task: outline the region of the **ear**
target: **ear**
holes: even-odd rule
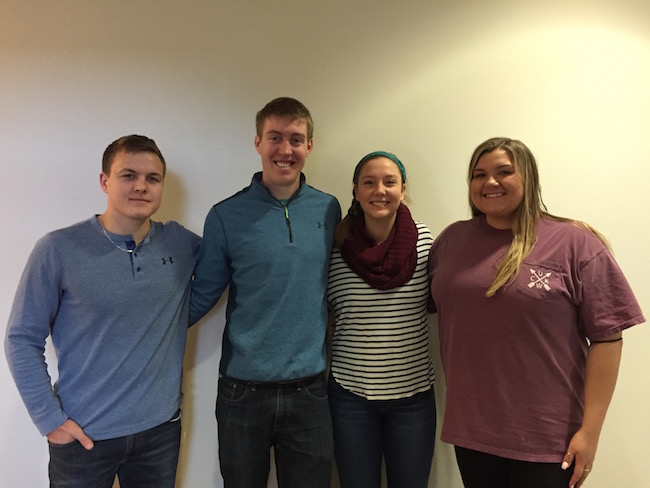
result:
[[[308,156],[311,152],[313,148],[313,139],[310,139],[307,145],[307,154]]]
[[[104,193],[108,193],[107,187],[107,183],[108,177],[105,173],[101,172],[99,176],[100,187]]]
[[[254,140],[254,146],[257,152],[261,155],[260,148],[261,141],[260,137],[256,134]]]
[[[402,184],[401,192],[400,197],[400,202],[404,200],[405,196],[406,184]]]

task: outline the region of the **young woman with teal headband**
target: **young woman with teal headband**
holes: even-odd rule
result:
[[[334,316],[331,373],[328,389],[333,425],[336,463],[342,488],[380,488],[382,457],[385,462],[389,488],[427,488],[435,442],[436,420],[435,400],[433,388],[434,372],[429,350],[427,257],[434,239],[427,227],[419,222],[414,222],[408,209],[403,203],[406,186],[406,172],[400,160],[391,153],[378,151],[366,155],[355,168],[353,179],[353,201],[348,213],[336,230],[328,283],[328,301]]]

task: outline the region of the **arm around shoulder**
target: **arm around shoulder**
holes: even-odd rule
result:
[[[205,222],[203,238],[200,245],[198,260],[195,270],[190,301],[190,325],[194,324],[212,309],[217,302],[230,281],[230,270],[227,263],[229,255],[226,235],[223,224],[216,211],[214,206],[208,214]]]

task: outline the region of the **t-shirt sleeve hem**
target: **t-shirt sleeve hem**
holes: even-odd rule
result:
[[[617,333],[629,328],[635,325],[641,324],[647,322],[643,314],[640,314],[622,323],[603,331],[599,331],[598,333],[594,334],[588,335],[588,339],[593,340],[599,340]]]

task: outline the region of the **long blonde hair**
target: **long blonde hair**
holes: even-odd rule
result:
[[[537,223],[540,218],[545,218],[557,221],[568,222],[591,231],[609,248],[609,244],[604,236],[586,223],[579,221],[549,214],[542,199],[541,188],[537,166],[534,156],[527,146],[520,141],[502,137],[489,139],[478,146],[471,157],[468,174],[468,186],[471,181],[473,171],[480,158],[485,154],[498,149],[502,149],[507,152],[512,161],[516,172],[522,180],[524,188],[523,200],[515,212],[512,228],[513,238],[512,242],[503,258],[499,263],[495,277],[486,292],[486,297],[493,297],[497,291],[518,275],[522,262],[532,251],[537,241]],[[473,217],[483,214],[473,203],[470,194],[469,201]]]

